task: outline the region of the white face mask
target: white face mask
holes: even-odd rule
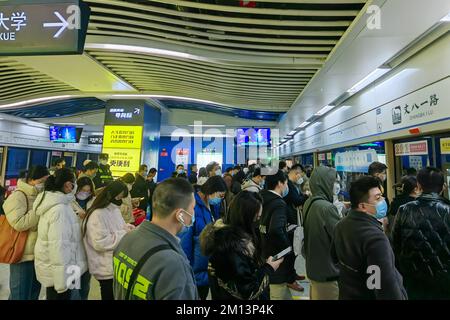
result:
[[[296,185],[297,184],[298,185],[302,185],[304,181],[303,177],[300,177],[297,181]]]
[[[83,201],[87,199],[88,199],[91,194],[90,192],[81,192],[83,191],[76,193],[76,198],[79,200]]]
[[[127,184],[128,191],[131,191],[132,189],[132,184]]]
[[[100,164],[105,165],[107,165],[108,161],[106,160],[102,160],[101,159]]]
[[[219,169],[218,168],[215,172],[215,173],[217,176],[221,176],[222,175],[222,171]]]
[[[69,194],[73,195],[74,196],[75,196],[77,188],[77,184],[75,183],[73,183],[73,188]]]
[[[340,185],[339,183],[335,183],[334,186],[333,192],[335,196],[336,194],[336,196],[340,193],[341,189]]]
[[[43,183],[39,183],[41,184],[38,184],[34,186],[38,193],[42,192],[43,190],[44,192],[45,184]]]

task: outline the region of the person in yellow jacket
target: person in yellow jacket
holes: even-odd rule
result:
[[[36,277],[34,262],[34,250],[37,238],[37,229],[39,218],[33,210],[33,204],[38,194],[44,190],[44,184],[50,174],[47,168],[43,166],[34,166],[29,170],[24,179],[19,179],[17,188],[4,202],[3,207],[6,217],[11,227],[18,231],[28,231],[28,235],[23,256],[19,262],[10,265],[10,300],[38,300],[41,286]]]

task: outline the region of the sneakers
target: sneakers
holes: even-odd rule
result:
[[[304,288],[296,282],[292,282],[294,283],[287,284],[287,287],[295,291],[302,292],[304,291]]]

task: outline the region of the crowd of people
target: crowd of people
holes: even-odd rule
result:
[[[445,187],[444,174],[436,168],[426,168],[416,172],[409,171],[395,187],[400,194],[389,204],[385,186],[387,166],[376,161],[369,168],[368,174],[352,182],[347,193],[349,202],[342,201],[341,178],[334,168],[325,166],[303,168],[299,163],[290,167],[283,161],[272,172],[260,164],[228,167],[224,173],[220,164],[212,162],[202,169],[193,163],[187,171],[183,163],[176,166],[171,178],[155,183],[156,169],[143,164],[135,174],[129,173],[115,179],[110,171],[107,154],[101,154],[99,163],[88,160],[84,162],[84,170],[78,174],[65,166],[64,159],[58,160],[52,169],[34,165],[18,182],[16,190],[7,197],[1,207],[8,223],[17,233],[27,233],[20,258],[10,262],[10,300],[36,300],[43,286],[48,300],[88,300],[92,276],[99,281],[102,300],[222,299],[233,300],[292,300],[291,290],[304,291],[298,281],[307,277],[310,283],[310,298],[314,300],[363,299],[450,299],[450,203],[441,196]],[[307,275],[298,275],[294,266],[298,254],[305,258]],[[4,199],[5,190],[0,190],[0,200]]]

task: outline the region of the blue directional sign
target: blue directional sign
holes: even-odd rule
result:
[[[80,54],[83,52],[90,11],[89,7],[80,0],[13,0],[9,1],[0,1],[0,55],[39,55],[62,54]]]

